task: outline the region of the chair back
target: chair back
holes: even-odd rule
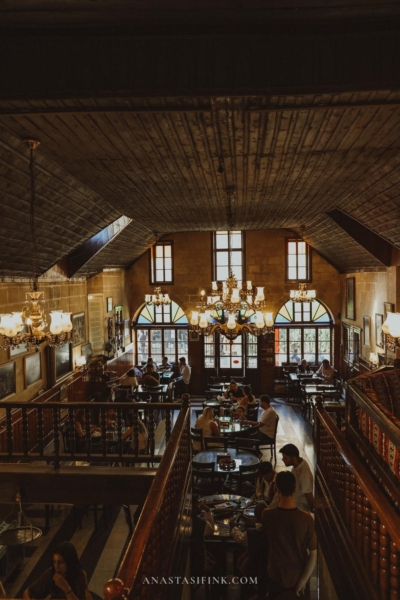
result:
[[[259,463],[249,465],[239,465],[239,493],[242,494],[243,488],[246,481],[247,487],[249,483],[255,487],[258,474]]]
[[[203,410],[205,409],[194,409],[194,412],[197,420],[203,413]]]
[[[203,430],[192,427],[191,426],[190,433],[191,431],[192,448],[194,452],[198,452],[203,450]],[[193,442],[200,444],[200,449],[194,449],[193,446]]]
[[[207,450],[210,448],[222,447],[225,451],[226,450],[228,446],[228,439],[221,436],[222,437],[216,436],[203,436],[203,441],[204,449]]]
[[[260,452],[259,448],[260,444],[260,441],[255,439],[241,438],[235,438],[235,447],[238,453],[241,450],[252,452],[257,458]]]
[[[248,420],[253,421],[257,421],[258,419],[258,415],[259,407],[256,403],[255,405],[247,405],[247,416]]]
[[[227,378],[226,376],[212,376],[210,377],[211,383],[211,385],[217,384],[224,383],[226,382]]]

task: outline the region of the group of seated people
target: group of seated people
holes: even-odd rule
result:
[[[235,570],[241,576],[257,576],[257,598],[265,598],[268,590],[268,600],[293,600],[299,596],[303,596],[316,563],[317,551],[317,541],[314,526],[314,521],[310,513],[314,511],[313,475],[307,462],[301,457],[298,448],[292,444],[286,444],[280,451],[285,467],[291,467],[291,471],[276,472],[272,464],[267,461],[260,462],[255,489],[255,493],[248,504],[254,506],[255,523],[247,527],[240,512],[230,519],[230,535],[238,546],[245,549],[236,553]],[[204,502],[200,502],[195,496],[193,502],[193,523],[201,520],[205,522],[203,529],[205,537],[214,535],[215,520],[218,522],[218,514]],[[212,552],[216,545],[212,545],[206,553],[206,568],[211,571],[218,567],[218,559]]]
[[[270,403],[270,398],[267,394],[260,397],[260,404],[262,412],[258,420],[252,421],[247,419],[247,405],[256,404],[255,396],[251,394],[251,387],[245,386],[242,390],[248,390],[245,395],[235,398],[240,399],[233,416],[238,421],[244,424],[259,426],[257,433],[254,437],[264,444],[270,443],[274,441],[276,422],[278,416],[275,410]],[[205,407],[202,414],[195,422],[195,429],[201,429],[204,437],[212,436],[219,437],[221,433],[220,423],[218,417],[214,415],[214,409],[211,407]],[[232,393],[238,393],[239,388],[235,382],[231,382],[230,386]],[[193,450],[200,450],[200,442],[194,442]]]
[[[317,371],[315,372],[315,376],[319,377],[323,379],[324,383],[329,384],[333,384],[335,381],[335,371],[334,367],[330,365],[330,361],[328,359],[324,359],[321,364]],[[308,363],[306,359],[302,359],[299,364],[297,371],[298,374],[308,374],[312,375],[311,365]]]

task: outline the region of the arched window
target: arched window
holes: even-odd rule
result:
[[[147,359],[150,355],[156,363],[160,363],[163,356],[167,356],[171,362],[177,362],[179,357],[185,357],[188,361],[188,320],[182,308],[175,302],[171,300],[171,304],[157,306],[144,304],[137,317],[135,330],[136,332],[136,353],[138,365],[147,362]]]
[[[333,319],[328,308],[317,299],[311,302],[299,303],[289,300],[280,309],[275,320],[275,364],[279,366],[285,363],[299,363],[304,357],[309,363],[317,365],[327,358],[332,364],[333,352]]]

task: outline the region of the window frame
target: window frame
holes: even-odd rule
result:
[[[149,250],[149,277],[150,285],[174,285],[174,252],[173,241],[168,240],[164,240],[153,245]],[[171,280],[166,282],[165,277],[165,254],[163,257],[163,267],[164,279],[157,279],[156,272],[156,266],[155,262],[156,258],[156,254],[155,251],[156,247],[165,247],[167,246],[171,248]]]
[[[235,232],[240,233],[241,237],[241,246],[240,251],[242,255],[242,276],[241,280],[246,282],[246,263],[245,240],[245,232],[241,230],[225,230],[221,231],[216,231],[212,232],[211,236],[212,246],[212,281],[216,281],[220,283],[226,279],[217,279],[217,253],[227,251],[224,249],[217,250],[216,244],[217,234],[226,233],[230,234]],[[234,249],[232,251],[238,251],[240,250]]]
[[[308,283],[312,282],[312,249],[310,245],[301,238],[291,238],[287,237],[285,240],[285,282],[291,282]],[[298,243],[304,243],[306,247],[306,278],[289,278],[289,242],[293,242],[297,243],[296,252],[297,259],[299,255],[298,250]],[[298,265],[297,263],[296,270],[298,275]]]
[[[139,332],[143,330],[147,331],[148,336],[146,342],[148,350],[147,357],[152,357],[153,359],[160,354],[152,352],[152,338],[151,340],[152,331],[161,331],[161,358],[166,355],[170,361],[177,365],[180,357],[184,355],[188,363],[189,345],[189,326],[176,326],[165,324],[156,324],[149,326],[140,324],[135,326],[135,347],[137,364],[139,364],[139,357],[142,353],[139,349],[139,344],[143,341],[139,339]],[[165,340],[165,330],[175,330],[175,354],[172,358],[170,351],[166,351],[165,346],[167,342],[172,342],[169,340]],[[187,352],[185,353],[178,348],[179,343],[178,334],[179,331],[187,331]]]
[[[214,341],[209,343],[208,339],[212,336],[204,336],[203,345],[203,370],[216,370],[220,373],[231,373],[233,377],[236,372],[237,377],[243,375],[249,370],[253,370],[256,371],[259,367],[259,337],[253,336],[255,340],[249,341],[248,336],[253,334],[247,334],[239,336],[234,342],[240,339],[242,347],[242,352],[241,356],[242,360],[242,366],[237,368],[231,366],[228,368],[221,366],[221,353],[220,349],[221,345],[221,334],[215,333],[213,334]],[[257,352],[256,356],[248,354],[248,348],[252,345],[257,345]],[[206,345],[214,349],[214,353],[206,355],[205,349]],[[214,362],[213,366],[206,366],[206,358],[213,358]],[[253,359],[255,358],[257,362],[257,366],[249,366],[249,358]],[[230,361],[232,361],[232,355],[230,355]],[[226,344],[230,344],[228,340]]]
[[[308,342],[305,339],[304,333],[306,329],[311,329],[315,330],[315,352],[316,360],[313,361],[314,365],[320,365],[321,363],[318,357],[321,353],[319,349],[320,342],[325,342],[319,339],[318,330],[329,329],[330,334],[329,343],[329,359],[331,364],[333,364],[334,354],[334,326],[332,323],[320,324],[316,324],[312,322],[308,323],[299,323],[293,322],[289,324],[275,324],[275,331],[285,330],[287,333],[286,338],[286,342],[281,342],[287,344],[286,355],[286,360],[281,362],[291,364],[290,357],[291,354],[290,345],[294,343],[298,344],[299,356],[302,359],[308,353],[304,351],[304,344]],[[290,340],[290,330],[300,330],[301,339],[295,342]],[[282,364],[277,364],[279,357],[283,356],[283,353],[277,352],[274,348],[275,364],[276,367],[282,366]],[[278,340],[274,337],[274,344],[279,344]]]

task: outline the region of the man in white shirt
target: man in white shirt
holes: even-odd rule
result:
[[[263,410],[259,421],[255,422],[246,420],[242,422],[244,423],[254,425],[260,424],[258,432],[258,438],[261,442],[265,444],[270,443],[274,441],[276,422],[278,416],[275,410],[270,404],[270,399],[268,395],[261,395],[260,398],[260,405]]]
[[[324,383],[329,384],[335,383],[334,382],[334,375],[335,371],[334,367],[331,366],[329,360],[325,359],[324,359],[321,364],[321,365],[316,373],[316,375],[322,377],[324,381]]]
[[[309,512],[314,511],[313,479],[313,475],[308,464],[299,454],[299,449],[293,444],[288,443],[278,451],[282,454],[282,459],[286,467],[292,466],[292,472],[296,479],[295,497],[294,497],[297,508]]]

